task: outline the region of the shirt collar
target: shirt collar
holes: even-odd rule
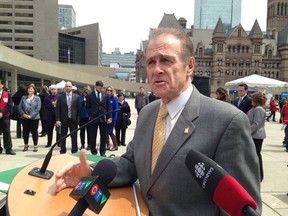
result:
[[[169,113],[170,118],[172,119],[183,109],[191,95],[193,90],[193,86],[191,84],[187,89],[174,99],[167,104],[166,105],[167,109]],[[161,103],[162,105],[162,102]]]

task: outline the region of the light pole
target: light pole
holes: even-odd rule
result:
[[[70,64],[70,48],[69,47],[67,52],[68,54],[68,64]]]

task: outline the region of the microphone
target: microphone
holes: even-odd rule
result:
[[[192,175],[198,183],[206,192],[212,196],[214,202],[221,208],[230,215],[235,216],[241,216],[245,215],[252,216],[261,216],[256,211],[257,205],[253,198],[249,194],[240,184],[237,180],[230,175],[219,165],[214,161],[206,156],[197,151],[191,150],[186,157],[185,163],[188,169]]]
[[[54,172],[52,171],[47,170],[47,168],[52,157],[52,154],[53,150],[57,144],[58,144],[63,140],[70,136],[72,134],[76,132],[82,128],[87,126],[87,125],[100,118],[110,113],[117,112],[121,110],[122,109],[118,109],[114,110],[111,110],[100,115],[92,119],[80,127],[79,127],[68,134],[64,136],[59,139],[52,145],[45,158],[41,167],[42,168],[36,168],[38,167],[33,168],[28,174],[33,176],[45,179],[49,179],[53,176]]]
[[[116,175],[117,169],[115,163],[108,159],[105,159],[98,162],[93,171],[91,176],[82,178],[69,195],[74,199],[78,201],[77,202],[69,214],[69,216],[78,216],[83,214],[87,208],[96,213],[99,214],[105,204],[110,196],[110,194],[106,186],[113,180]]]

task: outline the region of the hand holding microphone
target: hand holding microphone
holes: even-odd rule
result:
[[[87,208],[98,214],[100,212],[110,196],[110,194],[106,186],[113,180],[116,175],[117,170],[116,166],[110,159],[105,159],[98,162],[93,171],[91,176],[82,178],[74,188],[70,195],[73,198],[77,200],[76,204],[70,212],[69,216],[78,216],[83,214]]]
[[[185,162],[187,167],[195,179],[202,188],[204,190],[212,196],[214,202],[227,213],[232,216],[241,216],[245,215],[254,216],[260,216],[256,211],[257,207],[256,203],[246,190],[230,175],[219,165],[214,161],[206,156],[197,151],[191,150],[188,154]]]

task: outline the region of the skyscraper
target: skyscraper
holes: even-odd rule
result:
[[[57,21],[58,13],[57,15],[58,0],[50,0],[48,1],[38,0],[28,1],[1,1],[0,6],[0,41],[6,46],[27,55],[40,59],[54,61],[58,61],[58,36]]]
[[[241,4],[242,0],[195,0],[194,11],[194,28],[197,29],[214,29],[219,18],[220,17],[223,23],[225,29],[230,29],[235,26],[238,25],[241,21]]]
[[[61,3],[58,7],[58,23],[59,29],[65,29],[72,28],[76,27],[76,14],[72,5],[61,5]]]

